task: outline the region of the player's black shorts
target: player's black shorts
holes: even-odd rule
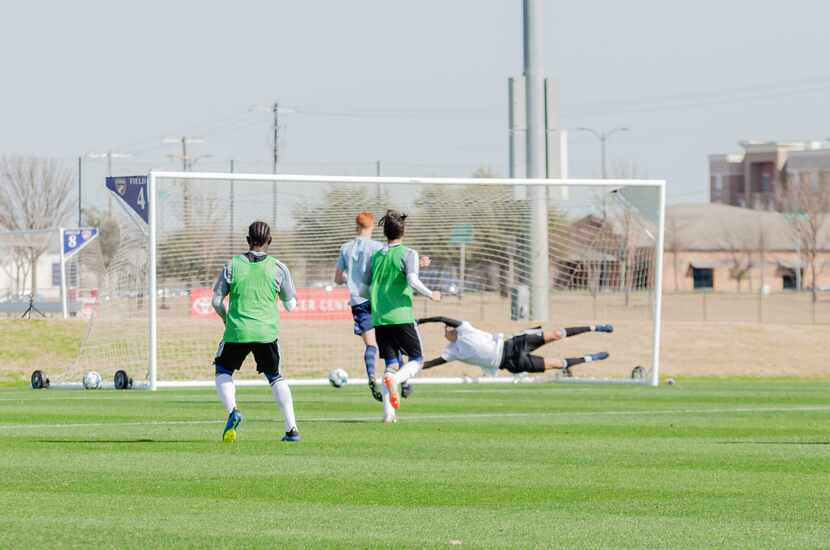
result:
[[[383,325],[375,326],[375,332],[379,350],[379,354],[382,359],[396,359],[399,353],[406,356],[410,359],[423,357],[420,336],[414,323],[407,324]]]
[[[502,361],[499,367],[513,373],[530,372],[528,373],[544,372],[545,368],[544,360],[541,356],[531,355],[531,352],[544,345],[544,336],[540,333],[530,332],[516,335],[508,339],[504,342]]]
[[[221,342],[214,361],[214,365],[233,371],[239,370],[249,353],[253,353],[257,367],[257,371],[268,376],[276,377],[280,376],[280,348],[278,339],[268,343],[249,343]]]

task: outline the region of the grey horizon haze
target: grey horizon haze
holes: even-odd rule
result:
[[[0,43],[5,77],[0,92],[0,154],[33,154],[70,160],[89,151],[127,152],[133,157],[113,164],[115,173],[141,173],[150,168],[175,168],[176,147],[160,143],[165,136],[205,137],[193,154],[211,154],[193,169],[227,170],[228,159],[236,159],[239,170],[270,172],[270,114],[257,108],[277,100],[285,107],[280,172],[374,175],[374,160],[381,160],[384,174],[463,176],[484,165],[502,176],[507,174],[507,78],[522,73],[522,0],[478,0],[246,2],[86,2],[4,1]],[[601,130],[623,125],[633,130],[613,137],[607,146],[612,176],[616,165],[635,165],[643,176],[667,179],[670,203],[708,199],[707,154],[736,150],[738,140],[821,140],[830,136],[825,98],[830,92],[830,71],[819,61],[830,45],[825,23],[830,17],[830,4],[815,1],[767,2],[701,0],[693,4],[636,0],[625,2],[544,2],[545,72],[560,82],[562,127],[570,130],[570,176],[599,177],[599,144],[593,136],[575,131],[580,125]],[[105,162],[85,161],[85,200],[102,204]]]

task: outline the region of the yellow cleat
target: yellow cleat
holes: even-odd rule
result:
[[[234,409],[229,415],[223,433],[223,441],[227,443],[235,442],[237,438],[237,429],[244,418],[238,409]]]

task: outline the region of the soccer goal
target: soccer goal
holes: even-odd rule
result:
[[[298,309],[282,313],[281,339],[284,369],[293,382],[323,380],[330,369],[343,368],[354,378],[364,377],[361,340],[353,335],[347,288],[334,285],[333,277],[340,246],[354,235],[356,214],[369,210],[379,219],[388,207],[408,213],[405,243],[431,259],[431,265],[421,270],[422,281],[445,296],[439,304],[416,297],[416,313],[425,316],[441,315],[466,320],[480,328],[509,335],[540,325],[549,328],[613,322],[615,333],[579,336],[545,346],[538,353],[555,357],[608,350],[610,360],[573,369],[571,378],[548,373],[527,380],[657,384],[659,373],[661,289],[665,193],[663,180],[535,180],[519,179],[352,177],[176,172],[153,172],[147,176],[108,179],[107,186],[125,207],[119,213],[120,243],[108,266],[104,296],[94,316],[78,362],[84,370],[96,370],[106,378],[122,369],[149,388],[213,383],[212,361],[222,333],[222,324],[211,308],[212,286],[226,261],[246,250],[246,226],[259,219],[272,225],[273,243],[268,251],[290,267],[298,294]],[[526,378],[481,379],[478,369],[451,364],[420,374],[420,381],[518,381]],[[439,355],[445,343],[439,327],[424,325],[422,335],[427,360]],[[257,379],[254,367],[246,365],[237,376],[243,383]]]

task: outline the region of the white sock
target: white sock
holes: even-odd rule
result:
[[[229,413],[236,408],[235,393],[235,386],[232,376],[227,374],[217,374],[215,381],[216,387],[219,398],[225,407],[227,412]]]
[[[409,361],[394,374],[394,379],[396,384],[401,384],[413,377],[420,371],[423,365],[423,361]]]
[[[592,362],[593,360],[592,356],[588,355],[587,354],[584,358],[585,362],[588,363]]]
[[[293,400],[290,388],[288,384],[285,380],[280,379],[271,386],[274,397],[283,415],[285,427],[285,431],[289,432],[292,428],[296,428],[296,423],[293,405]]]
[[[391,404],[389,396],[389,392],[385,384],[381,384],[381,389],[382,399],[384,414],[384,420],[394,418],[395,414],[395,411]]]

